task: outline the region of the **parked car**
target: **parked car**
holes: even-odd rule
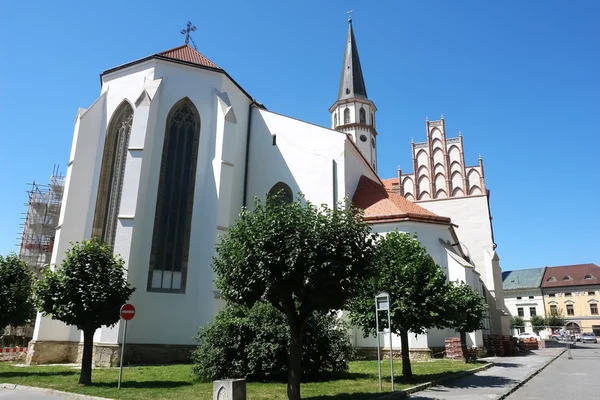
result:
[[[516,336],[519,339],[524,339],[533,338],[538,339],[538,337],[535,333],[529,332],[523,332]]]
[[[583,333],[581,336],[581,342],[584,343],[598,343],[596,335],[593,333],[588,333],[590,332],[586,333]]]

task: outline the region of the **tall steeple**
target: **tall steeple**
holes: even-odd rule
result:
[[[374,103],[368,98],[353,28],[352,17],[348,18],[348,29],[337,100],[329,109],[332,117],[332,128],[345,133],[351,137],[365,159],[373,169],[377,172],[377,151],[376,140],[377,132],[375,126],[375,114],[377,109]]]
[[[347,36],[345,53],[342,68],[339,88],[338,93],[338,100],[348,99],[356,97],[361,98],[368,99],[358,52],[352,24],[352,18],[349,17],[348,31]]]

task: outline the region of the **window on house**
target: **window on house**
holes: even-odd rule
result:
[[[567,306],[566,304],[567,315],[574,315],[574,308],[572,304],[568,304]]]
[[[587,280],[591,280],[595,278],[591,275],[589,274],[588,274],[586,275],[585,275],[584,279]]]
[[[366,113],[364,108],[362,106],[359,111],[359,119],[360,123],[365,124],[366,124]]]
[[[549,277],[547,280],[547,282],[555,282],[557,281],[555,277]]]
[[[572,293],[570,292],[565,292],[564,295],[567,296],[572,296]]]
[[[270,189],[267,195],[267,199],[268,203],[276,202],[291,203],[293,200],[293,193],[291,189],[288,185],[283,182],[278,182]]]
[[[375,143],[375,139],[373,138],[371,138],[371,143],[373,148],[375,148],[376,144]]]
[[[548,296],[551,297],[555,297],[555,293],[549,293]]]
[[[557,305],[553,305],[555,304],[551,305],[550,304],[549,310],[550,308],[550,314],[552,315],[556,315],[558,311],[557,310]]]
[[[535,316],[537,315],[536,311],[536,307],[530,307],[529,310],[530,312],[530,316]]]
[[[518,307],[520,308],[517,308],[518,315],[519,317],[523,317],[524,315],[524,311],[522,307]]]
[[[94,216],[92,232],[92,236],[100,239],[112,247],[114,244],[116,233],[127,153],[133,118],[133,107],[125,100],[113,114],[105,140]]]
[[[522,296],[517,296],[516,299],[518,300],[522,299]]]
[[[593,296],[595,295],[595,291],[588,291],[588,295]]]
[[[350,122],[350,112],[349,108],[345,108],[344,111],[344,124],[349,124]]]
[[[573,279],[569,276],[565,276],[561,279],[564,281],[569,281]]]
[[[531,299],[534,299],[534,296],[530,296],[527,298]]]
[[[162,152],[150,261],[148,291],[185,293],[195,187],[196,168],[200,135],[200,117],[196,108],[187,97],[176,103],[168,114]]]
[[[375,123],[374,118],[374,113],[371,113],[371,125],[374,126],[374,121]]]
[[[590,305],[590,311],[591,315],[598,315],[598,305],[594,303],[593,303],[591,304]]]

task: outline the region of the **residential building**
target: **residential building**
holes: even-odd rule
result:
[[[546,267],[541,286],[545,307],[547,315],[562,310],[568,322],[566,328],[575,333],[592,332],[600,337],[600,317],[599,313],[600,301],[600,267],[592,263],[584,264]]]
[[[533,332],[530,320],[532,316],[539,315],[545,318],[545,310],[544,299],[542,294],[541,283],[546,268],[532,268],[512,271],[504,271],[502,274],[504,294],[504,300],[507,310],[511,317],[517,316],[522,318],[525,322],[525,328],[517,331]],[[518,332],[511,332],[514,334]]]

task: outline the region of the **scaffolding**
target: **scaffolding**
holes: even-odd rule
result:
[[[50,264],[53,248],[56,228],[58,224],[65,183],[65,177],[59,173],[58,166],[55,166],[48,185],[42,185],[35,182],[28,184],[31,188],[27,191],[28,195],[27,211],[22,218],[23,222],[20,226],[22,230],[19,246],[19,255],[28,265],[31,271],[39,278],[44,267]]]

